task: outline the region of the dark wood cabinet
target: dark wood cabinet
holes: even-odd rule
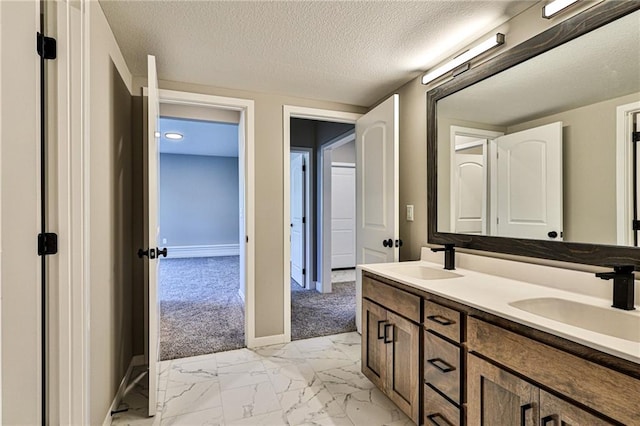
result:
[[[600,426],[613,425],[614,423],[609,422],[598,417],[570,403],[541,390],[540,393],[540,410],[541,426]]]
[[[420,325],[377,303],[386,300],[397,303],[397,299],[389,299],[388,295],[401,291],[377,282],[370,280],[363,283],[363,293],[371,298],[363,298],[362,313],[362,372],[398,406],[408,416],[417,424],[419,419],[420,353]],[[413,302],[417,303],[417,307],[398,305],[398,310],[403,311],[417,312],[419,318],[420,306],[420,300],[417,296]],[[376,298],[380,293],[384,298]]]
[[[531,384],[473,355],[468,356],[468,410],[467,417],[469,425],[516,426],[537,426],[539,422],[538,402],[539,396],[538,389]]]

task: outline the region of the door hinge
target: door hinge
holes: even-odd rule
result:
[[[306,222],[306,217],[302,217],[302,223],[305,224]]]
[[[306,170],[306,166],[304,163],[302,166],[302,171],[305,172]]]
[[[37,51],[38,55],[44,59],[51,60],[56,59],[57,55],[57,43],[55,38],[45,36],[38,32],[37,35]]]
[[[640,231],[640,220],[633,220],[632,223],[632,230],[635,231]]]
[[[302,271],[302,275],[306,275],[306,268],[303,268]]]
[[[250,242],[249,241],[249,239],[247,235],[246,237],[246,243]]]
[[[57,234],[53,233],[42,233],[38,235],[38,256],[46,255],[50,255],[57,254],[58,250],[58,245],[57,243],[58,239]]]
[[[631,137],[632,135],[632,142],[636,143],[639,142],[640,142],[640,131],[633,131]]]

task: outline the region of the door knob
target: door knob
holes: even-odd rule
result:
[[[144,256],[148,256],[149,254],[149,250],[144,250],[141,248],[140,248],[137,253],[138,257],[141,258]]]
[[[396,240],[395,241],[395,247],[402,247],[403,245],[403,241],[400,239]]]
[[[393,240],[391,239],[386,239],[388,240],[383,240],[383,246],[386,247],[393,247]]]
[[[555,231],[549,231],[551,232],[547,232],[549,233],[547,234],[549,238],[556,238],[558,237],[558,233]]]
[[[158,248],[156,248],[157,255],[158,257],[162,256],[166,258],[168,253],[168,251],[166,247],[162,249]]]

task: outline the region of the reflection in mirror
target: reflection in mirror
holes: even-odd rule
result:
[[[633,206],[637,197],[633,196],[633,153],[631,137],[635,116],[640,115],[640,10],[438,100],[436,105],[437,117],[438,168],[437,231],[443,232],[616,245],[634,245]]]

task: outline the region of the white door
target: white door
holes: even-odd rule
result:
[[[562,121],[503,136],[497,138],[498,163],[498,207],[497,230],[499,236],[562,241],[563,221],[562,156]]]
[[[158,256],[157,252],[159,231],[158,221],[159,155],[158,147],[159,133],[159,100],[155,56],[148,55],[148,121],[147,134],[148,138],[147,151],[147,193],[145,209],[145,217],[148,222],[147,231],[148,255],[145,259],[145,268],[148,278],[148,344],[147,353],[149,389],[149,416],[154,415],[156,411],[157,397],[157,370],[159,338],[159,329],[158,325],[159,317],[157,286],[158,282]]]
[[[463,154],[456,152],[454,158],[454,168],[451,201],[451,206],[453,214],[453,232],[469,234],[486,234],[487,193],[487,180],[485,162],[485,156],[481,154]]]
[[[300,154],[292,154],[290,163],[291,183],[290,188],[291,212],[291,277],[299,284],[304,287],[305,285],[305,222],[305,201],[306,197],[305,190],[305,172],[304,155]]]
[[[366,264],[388,262],[397,262],[399,258],[399,248],[395,245],[399,238],[399,220],[398,216],[399,202],[399,178],[398,161],[399,139],[399,97],[396,93],[356,121],[356,264]],[[361,274],[356,274],[356,324],[358,331],[361,331],[361,296]]]
[[[396,243],[399,239],[399,220],[398,216],[399,200],[398,142],[399,136],[398,116],[399,106],[399,96],[395,94],[356,121],[356,230],[356,263],[361,264],[395,262],[399,261],[399,249]]]
[[[355,254],[355,197],[355,167],[332,166],[332,181],[331,186],[332,190],[331,199],[332,221],[331,227],[332,237],[331,243],[332,251],[332,268],[354,268],[356,263]]]

